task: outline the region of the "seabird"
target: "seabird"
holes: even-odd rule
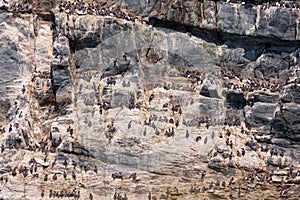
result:
[[[231,131],[230,133],[229,129],[227,129],[226,134],[228,137],[231,135]]]
[[[234,178],[232,176],[229,182],[229,186],[232,184],[234,184]]]
[[[153,100],[154,96],[154,94],[152,93],[149,98],[149,102],[151,102]]]
[[[203,194],[206,190],[206,187],[204,185],[202,188],[202,189]]]
[[[208,143],[207,142],[207,135],[204,140],[204,144]]]
[[[229,144],[229,138],[227,138],[226,141],[226,146],[230,145]]]
[[[93,196],[91,192],[89,195],[89,199],[92,200],[93,200]]]
[[[74,168],[75,169],[77,165],[77,162],[73,160],[72,159],[72,164]]]
[[[72,177],[75,181],[76,180],[76,176],[74,171],[72,171]]]
[[[44,177],[44,181],[47,181],[48,180],[48,176],[47,173]]]
[[[56,157],[52,164],[52,169],[56,163],[57,159]]]
[[[26,90],[24,85],[23,84],[22,93],[24,94]]]
[[[12,171],[12,175],[13,177],[17,175],[17,170],[16,172],[17,167],[15,167]]]
[[[175,123],[177,129],[178,125],[179,127],[179,122],[180,121],[176,120],[176,125]]]
[[[223,138],[222,134],[223,133],[219,132],[219,138]]]
[[[205,178],[206,172],[204,171],[202,171],[201,176],[201,180],[203,180],[204,176]]]
[[[52,178],[54,181],[57,180],[57,174],[55,172]]]
[[[213,187],[213,182],[210,182],[209,189],[212,189]]]
[[[65,171],[64,170],[63,175],[64,179],[68,178],[67,177],[67,175]]]
[[[130,180],[132,178],[133,181],[135,181],[137,177],[136,173],[132,173],[129,177]]]
[[[88,168],[85,164],[84,167],[83,167],[85,172],[89,171],[88,170]]]
[[[155,130],[155,134],[158,135],[159,135],[159,132],[157,128]]]
[[[243,148],[241,149],[242,153],[242,156],[246,155],[245,154],[245,149]]]
[[[224,187],[226,186],[226,182],[224,180],[222,183],[223,188]]]
[[[187,129],[186,132],[186,136],[184,137],[188,138],[189,137],[189,133]]]
[[[220,185],[220,183],[218,179],[217,182],[215,184],[218,188]]]
[[[27,169],[28,168],[24,167],[23,171],[23,175],[25,178],[28,174]]]
[[[68,164],[67,160],[65,159],[63,164],[65,167],[66,168]]]

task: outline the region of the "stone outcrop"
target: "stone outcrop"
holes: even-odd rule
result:
[[[1,143],[0,174],[1,187],[0,198],[5,199],[138,199],[193,199],[216,198],[226,199],[239,198],[257,199],[257,194],[261,194],[261,198],[272,199],[282,197],[299,200],[300,168],[299,164],[300,152],[299,141],[300,135],[299,58],[300,54],[299,27],[299,9],[296,1],[283,4],[250,3],[215,1],[149,1],[145,0],[105,1],[95,1],[93,6],[89,2],[77,4],[86,8],[73,8],[74,4],[67,4],[60,1],[24,1],[3,1],[0,5],[1,34],[0,115],[0,139]]]

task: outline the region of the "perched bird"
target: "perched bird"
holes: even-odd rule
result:
[[[26,90],[24,84],[22,88],[22,93],[24,94]]]
[[[67,175],[65,171],[64,170],[63,176],[65,180],[67,177]]]
[[[187,129],[186,132],[186,133],[185,137],[188,138],[189,137],[189,133]]]
[[[76,180],[76,176],[74,171],[72,171],[72,177],[75,181]]]
[[[208,143],[207,142],[207,135],[204,140],[204,144]]]
[[[212,131],[211,138],[212,139],[214,139],[215,135],[214,131]]]
[[[223,188],[224,187],[226,186],[226,182],[224,180],[222,183]]]
[[[95,164],[94,171],[97,175],[98,172],[97,167]]]
[[[44,177],[44,181],[47,181],[48,180],[48,176],[47,173]]]
[[[65,159],[63,164],[65,167],[66,168],[68,164],[67,160]]]
[[[13,177],[17,175],[17,170],[16,172],[17,167],[15,167],[12,171],[12,175]]]
[[[240,149],[242,150],[242,156],[246,155],[245,154],[245,149],[244,148]]]
[[[55,173],[52,178],[54,181],[57,180],[57,174]]]
[[[154,96],[154,94],[152,93],[149,98],[149,102],[151,102],[153,100]]]

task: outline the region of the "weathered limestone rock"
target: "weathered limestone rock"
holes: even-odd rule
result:
[[[300,130],[299,121],[299,9],[259,3],[255,5],[236,1],[165,1],[129,0],[121,1],[94,1],[94,8],[89,0],[83,4],[76,2],[77,6],[84,6],[87,10],[72,7],[76,4],[60,4],[64,1],[24,1],[0,2],[1,47],[0,102],[0,181],[1,187],[0,198],[5,199],[139,199],[191,199],[218,198],[222,199],[243,198],[256,199],[259,193],[261,198],[272,199],[283,197],[298,199],[299,187]],[[102,9],[96,8],[96,2]]]

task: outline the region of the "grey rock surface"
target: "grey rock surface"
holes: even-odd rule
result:
[[[286,198],[299,199],[300,117],[299,76],[299,9],[296,2],[293,8],[276,4],[243,4],[239,1],[150,1],[145,0],[105,1],[94,1],[92,9],[89,1],[79,5],[85,6],[86,10],[58,1],[35,1],[31,4],[25,1],[0,2],[1,39],[0,108],[0,136],[1,146],[0,169],[0,198],[5,199],[139,199],[258,199],[257,194],[264,199]],[[102,10],[95,7],[101,5]]]

